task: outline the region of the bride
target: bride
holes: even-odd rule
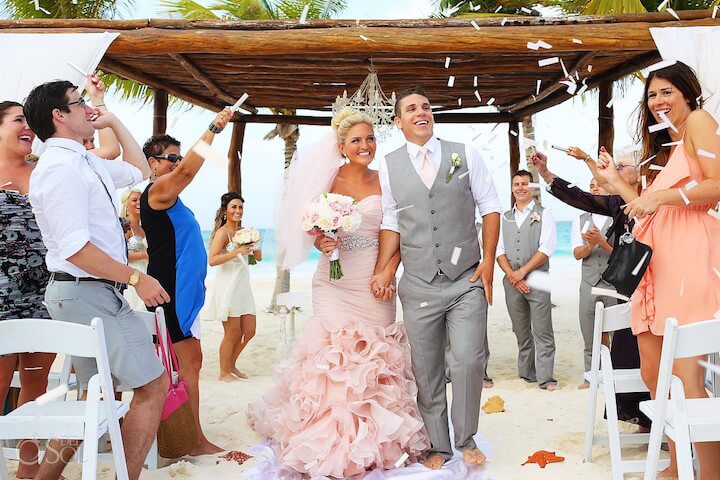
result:
[[[416,385],[410,369],[409,349],[403,326],[395,323],[395,301],[377,301],[368,289],[378,251],[378,236],[382,214],[378,172],[368,169],[377,148],[371,118],[349,107],[335,114],[332,123],[333,129],[320,144],[305,152],[301,151],[293,163],[282,207],[278,233],[280,254],[284,255],[283,268],[288,269],[305,260],[313,242],[325,256],[320,259],[312,283],[313,316],[308,321],[291,357],[278,368],[275,385],[261,399],[249,406],[248,416],[251,427],[276,445],[280,465],[304,475],[343,478],[364,473],[375,468],[392,468],[417,459],[430,446],[416,403]],[[299,226],[304,207],[326,191],[354,197],[362,216],[362,224],[355,233],[335,241],[327,237],[309,237]],[[329,280],[329,255],[339,246],[344,276],[339,280]],[[387,298],[395,292],[389,286]],[[399,257],[394,259],[394,268],[399,262]]]

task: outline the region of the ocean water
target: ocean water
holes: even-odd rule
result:
[[[277,250],[277,243],[274,229],[259,229],[262,236],[261,246],[263,255],[263,260],[256,265],[251,267],[251,273],[255,276],[274,276],[275,272],[275,265]],[[554,257],[571,257],[572,253],[570,244],[571,228],[572,222],[568,221],[556,221],[557,235],[557,244]],[[313,272],[315,263],[320,258],[320,252],[315,249],[312,249],[306,261],[295,269],[304,272]],[[209,248],[209,244],[211,231],[205,229],[202,233],[206,248]]]

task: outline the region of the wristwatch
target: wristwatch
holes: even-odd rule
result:
[[[128,285],[133,286],[135,286],[138,282],[140,278],[140,274],[141,272],[137,270],[133,270],[132,274],[130,276],[128,281]]]

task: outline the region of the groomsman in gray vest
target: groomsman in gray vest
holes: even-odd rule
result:
[[[550,211],[535,203],[532,197],[529,184],[532,180],[532,175],[527,170],[520,170],[512,176],[512,193],[516,204],[503,214],[500,232],[500,240],[497,252],[498,264],[505,274],[503,281],[507,308],[518,343],[518,375],[529,382],[539,382],[540,387],[549,391],[557,390],[557,383],[553,376],[555,345],[551,311],[551,301],[549,291],[529,287],[526,280],[528,275],[534,271],[549,272],[549,258],[554,253],[556,242],[556,229],[554,220]]]
[[[395,125],[402,130],[407,143],[380,161],[379,174],[382,191],[383,217],[381,226],[379,254],[371,288],[377,298],[387,298],[386,292],[392,292],[399,252],[405,269],[397,288],[411,349],[412,365],[418,388],[418,406],[431,442],[424,465],[437,470],[453,455],[448,422],[445,374],[445,347],[447,338],[451,352],[448,358],[453,398],[451,412],[455,447],[462,452],[465,463],[479,465],[485,461],[485,456],[477,447],[472,435],[477,433],[483,377],[486,364],[487,326],[487,306],[492,303],[493,262],[498,240],[501,206],[490,174],[477,151],[469,145],[437,139],[433,133],[434,122],[430,102],[424,90],[416,87],[400,93],[395,106]],[[475,221],[476,205],[483,219],[482,237],[483,253],[481,257]]]
[[[582,273],[579,291],[579,320],[581,332],[584,342],[584,371],[589,371],[591,367],[595,306],[596,301],[602,302],[606,307],[616,305],[618,301],[612,297],[592,295],[591,291],[593,287],[604,288],[614,290],[613,286],[602,280],[601,274],[607,267],[608,261],[613,248],[606,239],[606,234],[612,224],[612,218],[605,216],[585,212],[573,221],[571,232],[571,245],[574,257],[578,260],[582,260]],[[590,192],[594,195],[606,195],[607,193],[598,184],[594,177],[590,184]],[[589,382],[584,381],[577,388],[582,389],[589,388]]]

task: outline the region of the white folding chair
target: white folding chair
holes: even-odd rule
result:
[[[128,404],[115,401],[107,354],[102,319],[94,318],[89,326],[43,319],[6,320],[0,323],[0,354],[27,352],[48,352],[92,358],[96,360],[98,371],[90,380],[85,401],[39,403],[35,401],[24,404],[6,416],[0,418],[0,439],[49,439],[54,438],[82,440],[85,452],[82,462],[82,480],[93,480],[97,477],[98,449],[98,439],[108,431],[111,439],[116,475],[120,480],[128,480],[124,451],[118,419],[125,415],[129,408]],[[4,454],[0,449],[0,480],[10,480]]]
[[[283,306],[289,310],[289,325],[286,325],[285,318],[282,318],[280,341],[281,347],[285,354],[289,353],[295,340],[295,314],[303,306],[307,304],[309,300],[309,296],[307,292],[285,292],[277,295],[276,302],[278,306]]]
[[[692,455],[692,443],[701,442],[720,441],[720,398],[700,398],[686,399],[682,382],[678,377],[672,375],[673,364],[675,359],[694,357],[718,352],[720,348],[720,318],[690,324],[680,327],[675,318],[668,318],[665,327],[655,400],[641,402],[640,408],[652,421],[649,446],[644,479],[655,480],[657,472],[661,438],[664,433],[675,442],[678,467],[679,480],[690,480],[694,478]]]
[[[586,420],[586,430],[584,450],[584,460],[589,463],[592,459],[592,445],[609,445],[613,480],[622,480],[625,473],[645,471],[645,460],[623,460],[621,445],[648,444],[650,434],[621,434],[619,428],[616,394],[623,393],[648,392],[648,389],[641,377],[639,369],[613,369],[609,348],[601,343],[602,333],[613,332],[630,327],[630,303],[624,303],[605,308],[602,302],[597,302],[595,308],[595,317],[591,365],[591,371],[585,372],[584,377],[590,384]],[[603,392],[606,409],[608,435],[595,435],[595,421],[598,391]]]

